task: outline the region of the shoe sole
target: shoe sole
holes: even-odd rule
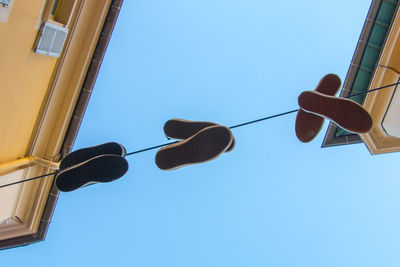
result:
[[[171,119],[166,122],[163,129],[166,136],[169,138],[182,140],[187,139],[194,135],[203,129],[207,127],[213,126],[217,126],[219,124],[209,122],[199,121],[192,121],[180,119]],[[231,146],[224,152],[228,152],[232,151],[235,146],[235,139],[233,138]]]
[[[307,112],[313,113],[317,115],[322,116],[331,120],[344,129],[354,133],[367,133],[372,127],[372,119],[368,112],[359,104],[349,99],[335,97],[326,95],[313,91],[306,91],[299,96],[298,101],[300,107]]]
[[[123,176],[128,170],[129,166],[125,158],[115,155],[101,155],[62,171],[56,176],[56,185],[59,190],[63,192],[69,192],[93,183],[104,183],[113,181]]]
[[[231,145],[233,136],[231,132],[227,127],[219,126],[210,126],[201,130],[196,134],[186,140],[170,145],[159,150],[156,155],[155,162],[158,167],[163,170],[173,170],[188,165],[206,162],[214,159],[224,152]]]
[[[306,112],[301,109],[299,109],[299,110],[296,117],[295,130],[297,138],[302,142],[305,143],[312,141],[318,134],[321,130],[325,119],[320,116],[310,113]]]
[[[305,143],[309,142],[315,138],[318,134],[322,128],[324,122],[324,118],[314,114],[306,112],[299,108],[296,119],[295,128],[296,135],[299,140]],[[328,74],[323,77],[320,81],[315,90],[316,91],[328,95],[333,96],[337,93],[339,89],[341,84],[341,80],[337,75],[333,74]]]
[[[68,169],[74,165],[79,164],[91,158],[101,155],[115,155],[123,157],[127,156],[126,155],[126,149],[120,144],[113,142],[103,144],[99,145],[81,149],[74,151],[69,154],[61,161],[59,170],[63,170]]]

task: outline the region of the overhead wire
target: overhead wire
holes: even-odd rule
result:
[[[54,172],[42,175],[27,179],[11,183],[3,185],[0,186],[0,188],[1,188],[17,184],[26,182],[42,178],[52,175],[54,175],[58,173],[58,171],[56,171]]]
[[[241,127],[267,120],[287,115],[293,113],[297,112],[299,109],[294,109],[289,111],[269,116],[255,120],[231,126],[228,128],[232,129]],[[23,180],[3,185],[0,186],[0,188],[2,188],[13,185],[26,182],[43,178],[49,176],[57,174],[60,171],[56,171],[54,172],[38,176]],[[364,95],[369,93],[387,88],[398,85],[400,84],[400,80],[399,82],[380,87],[378,88],[372,89],[357,93],[346,96],[343,98],[349,98],[361,95]],[[128,156],[141,153],[159,148],[179,142],[180,141],[173,141],[175,142],[171,142],[162,144],[131,152],[126,154],[126,156]]]

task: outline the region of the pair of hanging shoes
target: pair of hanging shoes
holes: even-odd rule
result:
[[[123,176],[127,172],[129,167],[128,163],[124,157],[126,156],[126,149],[120,144],[113,142],[96,146],[80,149],[69,154],[61,162],[59,172],[56,176],[56,185],[59,190],[65,192],[69,192],[88,185],[96,183],[103,183],[113,181]]]
[[[370,115],[361,105],[350,99],[334,97],[340,87],[341,82],[339,77],[334,74],[328,74],[322,78],[314,91],[306,91],[300,94],[298,98],[298,103],[300,107],[296,119],[296,125],[295,127],[296,135],[301,142],[309,142],[315,138],[323,126],[324,118],[329,119],[339,126],[348,131],[355,133],[367,133],[372,127],[373,122]]]
[[[177,169],[184,166],[189,165],[206,162],[216,158],[223,153],[231,151],[235,145],[235,141],[231,131],[229,128],[210,122],[202,122],[190,121],[179,119],[173,119],[166,122],[164,126],[164,133],[168,138],[177,139],[182,141],[177,142],[160,149],[157,153],[155,158],[155,162],[158,167],[163,170],[170,170]]]

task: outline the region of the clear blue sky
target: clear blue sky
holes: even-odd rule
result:
[[[155,150],[128,157],[130,169],[128,174],[114,183],[97,185],[61,195],[45,241],[25,247],[2,251],[0,257],[4,266],[100,266],[175,267],[302,267],[355,267],[400,266],[400,204],[399,153],[372,156],[363,144],[320,149],[327,125],[313,142],[304,144],[297,140],[294,131],[295,113],[284,117],[233,130],[237,143],[235,150],[211,162],[167,172],[157,169],[154,163]],[[368,0],[303,1],[227,0],[125,0],[74,149],[116,140],[125,145],[129,152],[167,142],[162,131],[163,123],[171,118],[212,121],[228,126],[297,108],[297,97],[301,91],[314,89],[320,78],[327,73],[336,73],[344,80],[370,5]]]

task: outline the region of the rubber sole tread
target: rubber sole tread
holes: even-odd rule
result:
[[[192,121],[180,119],[171,119],[166,122],[163,129],[166,136],[170,138],[175,139],[182,140],[187,139],[194,135],[203,129],[207,127],[219,125],[211,122],[201,121]],[[235,139],[233,138],[231,146],[224,152],[228,152],[232,151],[235,146]]]
[[[325,119],[320,116],[310,113],[306,112],[300,108],[296,117],[295,130],[297,138],[304,143],[312,141],[318,134],[322,128]],[[327,74],[321,79],[319,83],[315,89],[315,91],[328,95],[333,96],[337,93],[341,85],[341,81],[339,77],[335,74]]]
[[[129,166],[127,160],[121,156],[113,155],[101,155],[88,160],[82,163],[61,171],[56,177],[56,185],[59,190],[65,192],[69,192],[77,189],[92,183],[104,183],[113,181],[123,176],[128,170]]]
[[[307,112],[313,113],[327,118],[331,120],[339,126],[348,131],[355,133],[367,133],[372,127],[372,119],[368,112],[359,104],[349,99],[343,98],[339,98],[326,95],[313,91],[306,91],[299,96],[298,101],[300,107]]]
[[[170,170],[179,168],[187,165],[200,163],[212,160],[224,152],[231,145],[233,137],[231,132],[227,127],[219,126],[210,126],[201,130],[191,137],[183,141],[170,145],[159,150],[156,155],[155,162],[158,167],[163,170]]]

